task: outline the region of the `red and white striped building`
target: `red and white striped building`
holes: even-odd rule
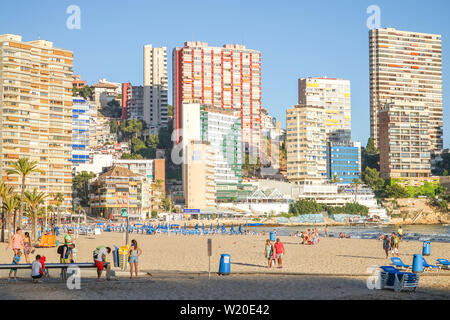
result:
[[[242,125],[242,134],[243,150],[249,151],[248,147],[252,146],[255,155],[259,154],[261,141],[261,52],[249,49],[242,45],[234,44],[227,44],[222,47],[211,47],[205,42],[185,42],[184,47],[178,47],[173,50],[173,93],[174,115],[174,129],[182,129],[182,109],[184,103],[199,103],[225,109],[232,109],[240,112]],[[180,140],[180,136],[177,132],[177,144]]]

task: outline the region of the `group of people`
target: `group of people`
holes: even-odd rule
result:
[[[319,235],[319,231],[316,227],[315,229],[307,229],[307,231],[302,231],[300,235],[300,236],[302,239],[302,240],[301,244],[306,245],[314,245],[319,243],[320,239]]]
[[[386,256],[386,260],[389,256],[389,252],[391,251],[393,257],[399,257],[399,243],[401,240],[401,235],[397,234],[393,231],[390,238],[389,235],[380,236],[382,237],[383,243],[383,248],[385,252]]]
[[[22,232],[21,228],[17,228],[16,232],[11,238],[6,248],[7,251],[12,244],[13,255],[14,253],[12,264],[16,265],[20,264],[21,256],[25,255],[26,264],[30,264],[29,255],[35,251],[32,245],[31,239],[28,232],[25,232],[25,236],[22,236]],[[67,264],[74,263],[75,251],[75,245],[71,228],[64,237],[64,243],[56,249],[59,255],[61,264]],[[103,271],[107,265],[106,256],[111,253],[111,248],[101,245],[96,248],[93,253],[94,262],[97,268],[97,280],[99,281]],[[136,240],[132,240],[128,255],[128,260],[130,267],[130,279],[133,279],[133,271],[134,269],[136,279],[138,276],[138,270],[139,256],[144,252],[138,245]],[[43,277],[48,274],[45,266],[46,256],[36,255],[35,259],[31,264],[31,277],[33,282],[40,282]],[[11,268],[8,278],[8,282],[17,282],[17,268]],[[67,279],[67,268],[61,268],[61,279]]]
[[[280,240],[278,237],[273,245],[269,238],[266,240],[265,249],[265,256],[268,261],[268,268],[272,268],[272,264],[278,264],[278,268],[282,268],[282,258],[283,256],[286,252],[284,246],[284,245]]]

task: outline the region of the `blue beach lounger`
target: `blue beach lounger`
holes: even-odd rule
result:
[[[435,269],[439,270],[440,268],[440,267],[435,265],[431,265],[427,263],[424,257],[422,257],[423,261],[423,268],[425,268],[429,270],[430,268],[431,270]]]
[[[449,261],[446,259],[441,258],[436,260],[440,266],[441,268],[446,269],[450,269],[450,261]]]
[[[393,257],[390,259],[392,262],[396,267],[408,269],[411,268],[411,265],[404,264],[402,260],[398,257]]]

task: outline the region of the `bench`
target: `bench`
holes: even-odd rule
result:
[[[87,268],[93,268],[97,269],[97,267],[95,263],[87,262],[85,263],[71,263],[67,264],[59,263],[45,263],[45,269],[66,269],[70,267]],[[32,268],[32,264],[0,264],[0,270],[5,269],[30,269]],[[107,280],[111,280],[111,267],[110,269],[111,264],[108,262],[105,263],[106,272],[106,276]]]

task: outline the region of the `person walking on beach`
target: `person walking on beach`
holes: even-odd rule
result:
[[[284,253],[285,255],[285,251],[283,243],[281,242],[279,238],[277,238],[275,243],[274,246],[276,258],[277,260],[278,268],[282,268],[282,257]]]
[[[27,264],[30,264],[29,255],[34,252],[34,249],[32,249],[32,245],[30,236],[28,232],[25,232],[25,236],[23,239],[24,254],[25,258]]]
[[[20,259],[22,254],[20,250],[18,250],[16,254],[14,256],[12,263],[14,265],[16,265],[20,263]],[[14,271],[14,277],[13,281],[16,282],[17,282],[16,275],[17,277],[17,268],[11,268],[10,271],[8,278],[8,284],[11,280],[12,278],[12,274]]]
[[[271,268],[272,264],[272,262],[274,251],[273,245],[271,244],[270,239],[268,239],[266,240],[265,249],[265,257],[267,258],[268,262],[268,268]]]
[[[41,256],[39,255],[37,255],[35,261],[33,261],[32,266],[32,270],[31,275],[33,283],[36,283],[41,281],[40,278],[42,278],[45,272],[41,263]]]
[[[398,231],[397,229],[398,233],[399,241],[402,241],[403,237],[403,231],[402,226],[399,226]]]
[[[133,267],[134,265],[135,273],[135,278],[139,277],[138,276],[138,269],[139,257],[143,252],[138,246],[136,239],[131,241],[131,246],[128,253],[129,257],[130,271],[130,279],[134,278],[133,277]]]
[[[399,240],[397,236],[396,236],[394,232],[393,231],[391,238],[391,244],[392,254],[394,258],[395,256],[399,257]]]
[[[17,228],[16,232],[12,237],[9,242],[6,248],[6,250],[8,249],[12,242],[12,248],[14,252],[14,254],[18,254],[16,253],[24,246],[23,239],[21,232],[21,228]]]
[[[325,237],[328,237],[328,228],[329,227],[325,226]]]
[[[387,235],[384,236],[383,244],[383,248],[385,252],[386,256],[386,259],[388,259],[389,252],[391,248],[390,243],[389,236]]]
[[[106,258],[107,254],[111,253],[111,248],[101,245],[96,248],[93,253],[94,261],[97,267],[97,272],[98,276],[97,281],[100,281],[100,278],[103,270],[106,264]]]

